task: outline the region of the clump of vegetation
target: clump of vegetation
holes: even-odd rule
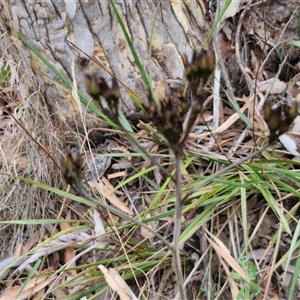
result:
[[[24,168],[10,164],[1,177],[1,181],[14,185],[19,196],[43,200],[42,214],[35,213],[40,206],[28,201],[24,215],[12,209],[14,216],[2,214],[1,224],[23,229],[42,228],[45,234],[29,231],[25,250],[0,261],[0,278],[3,284],[4,296],[15,298],[35,294],[50,298],[75,299],[104,297],[111,299],[146,299],[164,297],[186,299],[254,299],[258,297],[269,298],[279,292],[276,285],[287,286],[285,279],[290,275],[290,265],[299,270],[298,211],[299,162],[290,159],[275,148],[279,136],[288,131],[297,115],[296,101],[273,104],[267,99],[260,112],[250,97],[237,100],[223,96],[227,111],[232,113],[223,124],[235,118],[232,127],[242,128],[249,133],[247,142],[237,147],[230,156],[226,139],[218,139],[218,128],[212,131],[209,121],[205,121],[205,115],[211,108],[204,104],[216,92],[210,81],[216,66],[216,54],[203,50],[193,53],[190,61],[185,60],[185,87],[175,94],[156,95],[151,84],[152,80],[144,70],[113,1],[110,1],[148,91],[147,100],[131,94],[143,113],[140,123],[134,129],[120,108],[121,94],[119,87],[120,80],[112,76],[111,82],[94,74],[87,74],[85,78],[87,91],[94,101],[77,89],[77,85],[64,76],[27,41],[22,36],[18,36],[60,79],[69,94],[88,107],[108,127],[99,129],[113,134],[113,138],[108,138],[109,151],[99,151],[98,156],[115,161],[97,174],[96,165],[91,184],[85,179],[84,163],[94,164],[90,140],[86,142],[74,133],[78,142],[68,146],[64,138],[58,139],[43,133],[45,128],[35,125],[47,124],[47,131],[54,124],[52,116],[43,114],[40,106],[34,105],[21,115],[7,110],[16,123],[13,128],[23,128],[23,132],[14,136],[13,142],[19,150],[13,153],[27,153]],[[296,288],[298,270],[290,278],[291,288],[288,297],[292,299]],[[42,120],[30,123],[37,111]],[[3,73],[3,82],[7,83],[9,68]],[[213,147],[207,146],[209,140],[214,139]],[[205,127],[205,135],[201,134],[200,125]],[[249,107],[246,115],[243,107]],[[62,129],[60,136],[66,134]]]
[[[170,148],[173,152],[175,156],[175,178],[171,177],[175,183],[176,189],[176,202],[175,209],[176,213],[174,226],[173,241],[174,264],[176,272],[178,286],[181,299],[186,298],[183,281],[179,240],[180,240],[181,228],[182,203],[184,199],[182,196],[181,175],[181,157],[187,137],[192,128],[205,100],[205,93],[204,88],[215,67],[214,55],[208,55],[206,51],[202,51],[198,55],[195,51],[191,63],[186,65],[186,75],[191,93],[191,103],[189,111],[186,117],[186,99],[182,97],[182,103],[176,106],[172,100],[172,96],[167,96],[157,102],[153,98],[150,90],[149,93],[148,103],[144,103],[144,108],[146,115],[146,119],[151,121],[159,133],[163,135],[168,142]],[[120,94],[116,80],[113,80],[112,88],[109,88],[104,78],[97,79],[90,75],[86,75],[87,91],[100,106],[103,111],[108,115],[126,132],[126,130],[119,121],[119,109],[118,105]],[[63,167],[65,177],[68,181],[70,172],[72,173],[73,167],[70,169]],[[101,98],[105,99],[107,108],[101,103]],[[69,163],[68,158],[63,166],[68,166]],[[140,149],[144,152],[147,150]]]

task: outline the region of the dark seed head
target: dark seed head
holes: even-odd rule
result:
[[[288,131],[291,125],[298,114],[296,101],[291,102],[293,103],[288,103],[285,101],[281,103],[277,103],[273,105],[270,100],[267,100],[264,105],[263,109],[264,119],[270,131],[269,142],[272,143],[277,140],[279,136]]]
[[[61,170],[64,177],[67,183],[71,185],[75,184],[79,179],[82,169],[83,165],[83,161],[80,153],[78,150],[74,152],[70,150],[68,150],[66,154],[66,158],[61,160]]]

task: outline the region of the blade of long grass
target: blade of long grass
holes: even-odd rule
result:
[[[276,201],[273,196],[268,189],[267,190],[263,184],[258,184],[257,186],[264,197],[264,199],[265,199],[272,210],[282,223],[283,227],[288,234],[291,234],[291,230],[287,221],[283,213],[281,208],[278,205]]]
[[[182,233],[180,237],[180,245],[184,244],[204,223],[210,218],[216,208],[216,206],[213,202],[213,204],[207,206],[202,213],[201,213],[192,220],[192,221]]]
[[[245,250],[247,251],[248,247],[247,248],[248,242],[248,220],[247,201],[246,189],[242,188],[240,189],[241,193],[241,208],[242,224],[244,240],[243,242],[245,245]],[[242,172],[239,172],[241,181],[243,184],[244,180],[244,176],[245,177]],[[247,252],[246,251],[246,254],[247,256]]]
[[[208,46],[207,45],[211,39],[219,23],[226,11],[230,5],[232,1],[233,0],[226,0],[224,6],[220,12],[217,18],[213,24],[212,28],[211,28],[207,37],[204,42],[204,46]]]
[[[296,287],[299,281],[300,263],[300,247],[298,250],[298,254],[292,279],[290,286],[288,298],[290,300],[296,299],[294,297],[294,292],[295,294]]]
[[[41,263],[41,261],[42,260],[38,259],[33,266],[28,275],[23,283],[21,288],[15,299],[19,299],[19,297],[26,288],[26,286],[34,276],[35,276],[38,269]]]
[[[300,48],[300,41],[296,40],[288,40],[286,43],[290,45],[296,46],[296,47]]]
[[[117,18],[119,24],[121,28],[128,45],[134,58],[136,64],[141,75],[143,80],[149,90],[151,87],[151,85],[149,81],[145,71],[142,65],[136,52],[133,44],[126,29],[125,25],[115,5],[115,1],[113,0],[109,0],[110,3]]]
[[[4,64],[3,62],[3,65],[0,70],[0,87],[4,85],[4,83],[6,83],[9,79],[11,75],[11,69],[9,64],[5,62]]]
[[[115,187],[115,190],[117,190],[131,182],[138,178],[143,177],[148,173],[158,168],[156,167],[158,166],[152,166],[139,172],[128,178]]]
[[[74,219],[33,219],[29,220],[25,219],[27,220],[10,220],[0,221],[0,224],[4,224],[9,225],[7,224],[26,225],[46,225],[51,224],[51,225],[55,224],[70,223],[78,223],[78,220]],[[81,221],[84,222],[84,220]],[[87,220],[86,222],[88,223]]]
[[[284,282],[286,274],[290,265],[293,254],[294,255],[296,244],[299,238],[300,234],[300,224],[299,221],[294,232],[293,236],[289,249],[287,253],[288,253],[287,259],[285,265],[284,272],[282,276],[282,282]],[[293,274],[297,274],[297,276],[298,278],[299,272],[294,271],[296,272]],[[296,287],[294,286],[293,286],[294,289]],[[299,250],[297,251],[300,251],[300,247]],[[296,260],[299,260],[299,256],[298,259]],[[291,288],[292,290],[292,286]],[[294,283],[295,285],[295,282]]]
[[[134,132],[129,122],[128,121],[128,120],[124,114],[122,110],[119,109],[118,118],[119,116],[119,121],[122,125],[124,129],[126,129],[128,133],[132,133]]]
[[[300,198],[300,193],[294,188],[290,185],[277,178],[271,174],[270,175],[269,173],[268,178],[278,185],[278,188],[280,188],[285,192],[289,192],[295,196],[295,197]]]

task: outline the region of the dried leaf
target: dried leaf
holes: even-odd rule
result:
[[[153,237],[153,233],[146,229],[147,228],[141,227],[141,233],[144,238],[148,238]],[[149,223],[148,227],[150,228],[150,225],[152,230],[156,230],[158,226],[158,222],[157,221],[153,221]],[[149,218],[152,216],[149,214],[147,214],[147,218]]]
[[[237,263],[235,259],[231,256],[229,249],[226,247],[222,241],[213,235],[207,230],[206,229],[206,233],[214,240],[211,240],[208,238],[212,246],[218,255],[224,259],[234,271],[235,271],[243,278],[248,282],[249,282],[249,280],[248,276],[241,266]]]
[[[223,267],[229,281],[231,291],[231,295],[232,295],[231,299],[237,299],[237,296],[239,292],[238,286],[237,285],[233,278],[230,275],[230,271],[227,265],[221,257],[220,258],[220,262]]]
[[[111,202],[114,206],[118,208],[124,212],[128,213],[129,215],[133,215],[133,213],[132,212],[122,200],[114,194],[114,189],[107,179],[103,178],[98,182],[94,181],[94,186],[100,194],[101,195]]]
[[[108,269],[103,266],[104,265],[99,265],[98,267],[103,273],[106,281],[113,291],[115,291],[119,296],[121,300],[133,300],[138,299],[133,293],[123,279],[117,272],[117,271],[112,268]]]
[[[121,177],[123,178],[126,177],[127,172],[125,171],[120,171],[122,172],[117,172],[112,174],[108,174],[107,177],[109,179],[111,179]]]
[[[40,233],[41,232],[37,231],[35,233],[30,236],[30,237],[26,242],[22,248],[22,252],[20,253],[15,252],[15,255],[18,255],[25,254],[39,241],[40,237]]]
[[[97,210],[94,210],[93,214],[95,226],[94,229],[96,235],[99,236],[105,234],[105,228],[102,221],[101,217]]]
[[[18,285],[11,288],[7,288],[4,292],[0,297],[0,300],[12,300],[10,299],[19,300],[26,299],[42,290],[43,289],[52,282],[56,279],[57,275],[53,274],[55,275],[47,276],[42,276],[40,275],[33,278],[27,283],[25,287],[22,285]]]
[[[229,117],[225,122],[214,131],[212,132],[215,133],[221,133],[225,131],[239,119],[240,119],[240,116],[236,113],[235,113]],[[247,109],[247,105],[243,105],[243,106],[240,110],[241,113],[245,113],[243,112]]]
[[[94,156],[96,157],[92,157],[87,163],[85,171],[85,175],[87,179],[92,181],[94,179],[100,179],[104,174],[110,165],[111,163],[111,157],[101,156]]]
[[[270,78],[270,79],[263,81],[259,81],[257,82],[258,90],[261,92],[266,93],[270,88],[270,94],[280,94],[285,91],[287,87],[286,83],[275,78]]]
[[[251,119],[251,124],[255,125],[254,126],[254,128],[256,128],[260,131],[265,132],[267,129],[266,124],[260,112],[259,111],[257,103],[253,101],[254,97],[253,96],[249,97],[243,96],[241,100],[244,101],[244,102],[251,114],[252,118],[254,117],[254,122],[253,124],[253,119]],[[255,106],[254,108],[254,104],[256,104]]]
[[[291,154],[295,156],[299,156],[300,148],[300,134],[288,132],[283,134],[278,137],[279,140],[283,145]]]

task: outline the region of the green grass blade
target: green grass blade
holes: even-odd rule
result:
[[[246,245],[245,249],[247,252],[248,246],[247,248],[248,242],[248,219],[247,202],[247,198],[246,189],[242,187],[240,190],[241,194],[241,206],[242,224],[244,240],[244,244]],[[244,182],[244,178],[242,173],[240,173],[240,178],[242,183]],[[245,253],[246,255],[248,254],[246,253]]]
[[[207,46],[208,43],[211,39],[218,25],[218,24],[222,18],[226,11],[230,5],[232,1],[233,0],[226,0],[226,1],[223,8],[219,14],[210,31],[207,37],[204,42],[204,47]]]
[[[27,285],[30,281],[35,275],[38,270],[39,266],[40,268],[41,261],[39,258],[35,263],[31,270],[30,271],[30,272],[23,283],[21,288],[15,299],[19,299],[19,297],[22,293],[24,289],[25,289]]]
[[[213,213],[216,207],[215,203],[214,203],[207,206],[202,213],[195,217],[192,221],[182,233],[180,237],[180,243],[181,245],[185,243],[204,223],[210,218]]]
[[[294,250],[295,252],[297,242],[300,235],[300,223],[298,223],[294,232],[291,244],[289,248],[288,255],[287,257],[285,269],[282,277],[283,277],[282,281],[286,280],[285,279],[286,273],[290,264],[292,257],[294,254]],[[300,249],[299,250],[300,252]]]
[[[270,207],[277,216],[282,223],[283,227],[288,234],[291,234],[291,230],[287,221],[282,211],[282,210],[277,203],[273,196],[268,189],[267,190],[263,184],[258,184],[258,187]]]
[[[134,48],[134,46],[127,31],[124,23],[115,5],[115,4],[114,0],[109,0],[110,3],[113,9],[114,13],[117,18],[119,24],[130,49],[133,56],[136,64],[142,77],[142,78],[148,89],[151,89],[151,85],[149,81],[145,71]]]
[[[119,109],[118,118],[119,116],[119,121],[127,132],[130,134],[131,133],[133,133],[133,130],[130,124],[127,119],[122,110]]]
[[[298,256],[296,262],[294,271],[292,279],[290,286],[288,298],[290,300],[296,299],[294,297],[294,292],[295,294],[296,287],[299,281],[300,263],[300,247],[298,251]]]
[[[296,46],[296,47],[300,48],[300,41],[294,40],[288,40],[286,43],[290,45]]]
[[[0,70],[0,87],[4,85],[9,79],[11,75],[11,69],[8,63],[4,63]]]

